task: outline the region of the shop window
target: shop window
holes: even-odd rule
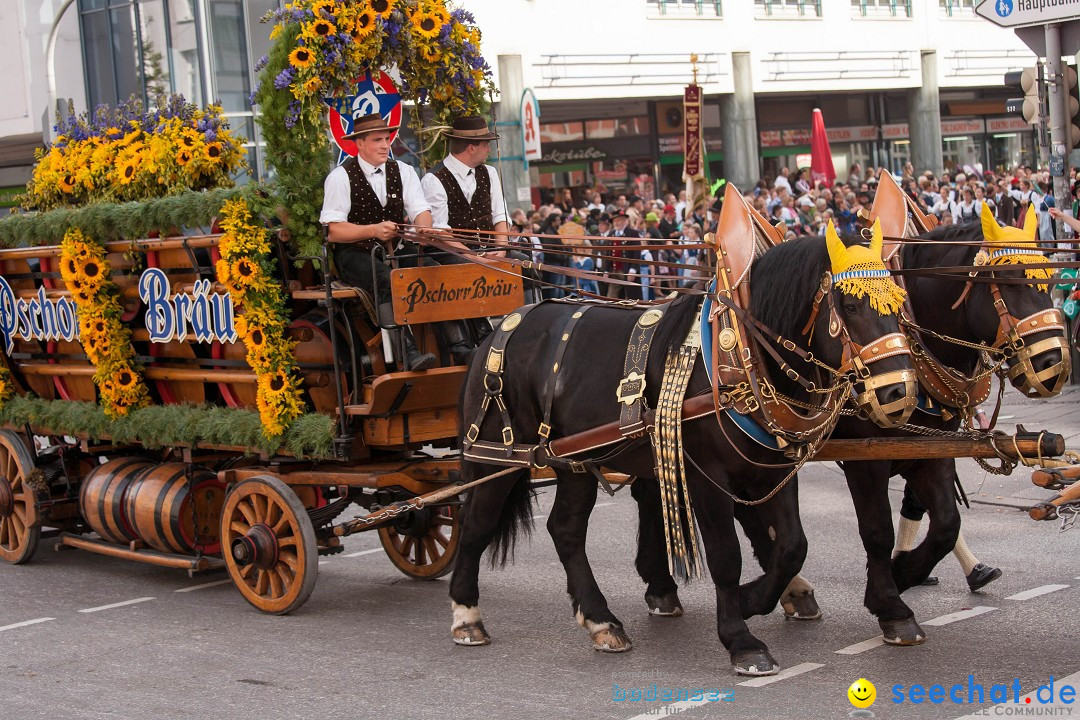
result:
[[[857,16],[866,17],[912,17],[912,5],[911,0],[851,0],[851,4]]]
[[[939,0],[939,5],[946,16],[953,17],[959,16],[962,17],[969,17],[974,15],[975,0]]]
[[[647,0],[647,5],[651,15],[658,16],[666,16],[683,17],[687,16],[710,17],[722,17],[722,5],[721,0]]]
[[[561,142],[580,141],[585,139],[584,126],[582,122],[568,122],[564,123],[542,123],[540,127],[541,143]]]
[[[610,118],[585,121],[585,135],[590,140],[647,135],[651,133],[650,121],[647,116],[626,118]]]
[[[821,0],[755,0],[756,17],[821,17]]]

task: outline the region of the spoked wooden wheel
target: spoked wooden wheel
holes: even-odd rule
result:
[[[22,436],[11,431],[3,430],[0,434],[0,559],[10,564],[19,564],[27,562],[35,552],[40,538],[40,525],[35,490],[25,482],[34,465],[32,456]]]
[[[248,602],[263,612],[275,614],[286,614],[301,606],[308,598],[316,582],[318,564],[317,545],[313,527],[305,508],[291,488],[278,478],[266,474],[244,480],[235,485],[226,497],[221,517],[222,550],[230,577]]]
[[[457,505],[426,507],[401,516],[392,524],[378,528],[380,541],[391,562],[404,574],[415,579],[431,580],[444,576],[451,571],[459,540],[459,527],[457,519]]]

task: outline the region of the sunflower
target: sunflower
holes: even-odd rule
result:
[[[93,258],[89,258],[82,264],[81,268],[80,279],[84,281],[88,285],[92,287],[99,285],[107,278],[109,270],[108,262]]]
[[[443,27],[442,16],[430,10],[425,10],[412,14],[410,19],[416,33],[422,37],[428,39],[432,39],[437,38]]]
[[[134,180],[137,173],[138,166],[138,162],[135,158],[131,158],[123,163],[119,170],[119,184],[124,185],[130,184]]]
[[[375,14],[369,7],[360,12],[355,21],[351,35],[354,41],[359,41],[370,35],[375,29]]]
[[[229,284],[232,278],[231,273],[231,266],[228,260],[223,259],[219,259],[215,265],[218,282],[227,285]]]
[[[259,271],[259,267],[248,258],[240,258],[231,266],[231,276],[238,285],[243,286],[247,286],[254,283],[257,278]]]
[[[207,158],[213,163],[220,162],[222,153],[222,144],[219,142],[212,142],[207,144],[205,150]]]
[[[129,390],[135,387],[137,380],[137,375],[129,368],[123,367],[112,374],[112,380],[118,390],[123,391]]]
[[[176,157],[176,161],[179,166],[184,166],[188,164],[192,159],[192,154],[186,150],[182,150],[177,153]]]
[[[65,193],[69,193],[74,190],[76,183],[76,179],[73,174],[68,173],[60,178],[59,185],[60,190]]]
[[[79,271],[81,267],[77,257],[73,256],[62,257],[60,269],[62,279],[67,283],[74,281],[79,279]]]
[[[289,54],[289,61],[292,66],[299,69],[305,68],[311,65],[315,60],[314,56],[308,48],[304,47],[297,47]]]
[[[420,45],[420,55],[425,61],[434,63],[440,60],[441,54],[438,48],[430,44],[425,43]]]
[[[291,389],[291,378],[287,372],[280,369],[270,374],[261,376],[258,382],[260,390],[262,390],[267,400],[272,402],[283,398]]]
[[[325,38],[336,33],[337,29],[333,22],[321,19],[317,19],[306,27],[303,34],[309,37],[316,37]]]
[[[316,76],[304,82],[303,87],[304,91],[310,94],[315,93],[321,86],[322,82],[320,78]]]
[[[248,347],[253,350],[263,350],[266,342],[266,337],[264,329],[260,326],[249,326],[245,329],[248,331],[244,339]]]
[[[316,18],[320,18],[324,11],[330,15],[334,15],[337,9],[337,4],[332,0],[318,0],[311,8]]]
[[[395,8],[399,0],[371,0],[371,6],[375,13],[384,19],[388,18],[391,13]]]

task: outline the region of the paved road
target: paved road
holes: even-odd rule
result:
[[[197,577],[72,551],[55,552],[46,541],[31,565],[0,568],[0,718],[480,718],[628,718],[685,709],[685,717],[840,718],[852,712],[845,689],[861,676],[878,686],[874,716],[957,718],[995,705],[985,696],[985,704],[893,704],[893,686],[964,684],[965,700],[969,675],[986,689],[1018,680],[1023,695],[1056,678],[1080,689],[1080,559],[1080,529],[1060,534],[1055,523],[1034,523],[1018,508],[1049,494],[1030,485],[1026,471],[1001,480],[964,461],[961,476],[975,503],[964,515],[964,532],[979,558],[1004,568],[1004,576],[977,595],[970,594],[952,557],[939,566],[940,587],[914,589],[905,596],[931,637],[919,648],[892,648],[864,642],[879,636],[875,620],[861,607],[865,566],[850,499],[835,465],[817,464],[802,473],[801,497],[810,550],[805,572],[814,583],[826,617],[818,623],[785,622],[780,613],[750,621],[752,630],[768,644],[786,671],[766,684],[735,677],[715,633],[712,584],[699,581],[680,591],[688,613],[678,620],[648,617],[632,562],[637,517],[629,494],[599,500],[590,531],[589,551],[599,582],[636,645],[624,655],[597,654],[571,616],[561,568],[542,523],[511,568],[481,573],[482,605],[494,645],[464,649],[451,644],[447,582],[416,582],[400,576],[381,552],[374,534],[347,539],[345,554],[325,559],[314,595],[291,617],[267,617],[250,608],[220,574]],[[1011,419],[1073,435],[1080,433],[1080,395],[1070,392],[1060,399],[1038,405],[1010,393],[1003,411]],[[690,707],[613,699],[613,688],[651,687],[732,689],[731,700]],[[540,495],[537,516],[545,515],[552,498],[550,493]]]

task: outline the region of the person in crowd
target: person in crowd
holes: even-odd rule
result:
[[[961,191],[961,201],[955,204],[955,217],[957,224],[964,224],[976,221],[980,216],[981,206],[975,202],[975,195],[972,189],[965,185]]]
[[[786,190],[789,195],[792,191],[792,188],[789,181],[790,169],[787,167],[782,167],[774,182],[774,188]]]
[[[946,185],[941,185],[938,197],[930,208],[930,211],[940,219],[947,213],[954,218],[957,216],[956,205],[952,200],[950,188]]]
[[[663,207],[663,214],[658,226],[660,233],[665,240],[678,239],[682,233],[676,218],[676,207],[672,204],[668,204]]]

